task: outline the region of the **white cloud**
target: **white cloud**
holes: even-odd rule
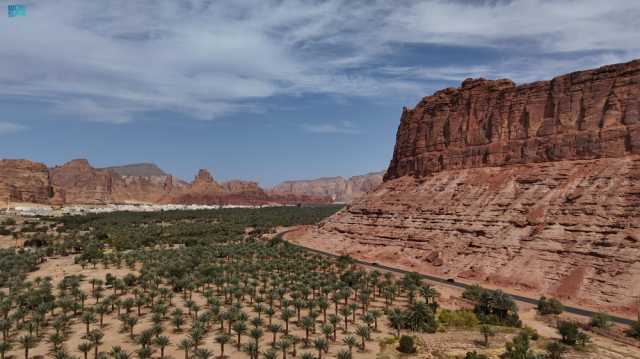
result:
[[[359,134],[360,132],[354,125],[351,121],[345,121],[347,120],[336,123],[309,124],[301,125],[306,132],[321,134]]]
[[[50,103],[56,111],[75,118],[118,123],[129,121],[146,112],[169,110],[200,119],[212,119],[231,112],[261,109],[261,101],[275,96],[317,93],[341,96],[385,96],[400,94],[424,95],[424,80],[459,80],[464,77],[507,75],[520,81],[546,78],[569,69],[627,60],[640,54],[639,1],[611,0],[418,1],[371,1],[331,0],[312,2],[300,0],[241,0],[230,2],[199,0],[154,1],[150,0],[129,1],[125,0],[100,1],[61,0],[56,2],[34,1],[27,3],[27,16],[0,20],[0,67],[0,96],[15,96]],[[479,63],[465,66],[381,65],[390,59],[403,60],[402,44],[417,44],[502,48],[520,54],[496,63]],[[571,56],[559,61],[551,55],[582,51],[581,57]],[[425,54],[424,63],[429,64],[429,54]]]
[[[27,127],[25,126],[9,122],[0,121],[0,135],[12,134],[18,132],[22,131],[27,129]]]

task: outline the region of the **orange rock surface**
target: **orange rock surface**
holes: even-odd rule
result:
[[[311,232],[313,238],[307,244],[390,264],[398,264],[418,271],[506,288],[522,290],[534,295],[546,294],[560,297],[573,303],[616,311],[635,311],[640,288],[640,126],[640,60],[557,77],[553,80],[518,86],[507,80],[465,80],[460,88],[443,90],[425,98],[413,109],[403,111],[393,156],[383,184],[377,189],[326,220]]]

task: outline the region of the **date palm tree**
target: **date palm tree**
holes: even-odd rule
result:
[[[241,342],[241,336],[247,331],[247,327],[245,323],[241,321],[240,321],[233,323],[233,330],[236,334],[237,336],[237,340],[236,345],[238,350],[240,350]]]
[[[267,330],[272,333],[273,337],[272,338],[272,347],[275,346],[277,338],[277,334],[282,331],[282,326],[278,324],[271,324],[267,326]]]
[[[358,326],[356,333],[361,339],[361,348],[364,352],[366,350],[365,345],[366,340],[368,340],[370,336],[370,331],[369,326],[363,325],[362,326]]]
[[[356,338],[355,337],[350,335],[343,338],[343,342],[348,348],[351,355],[352,353],[352,348],[356,346],[357,346],[358,342]]]
[[[25,359],[29,359],[29,350],[35,347],[37,343],[37,338],[31,335],[24,335],[18,338],[18,342],[23,350],[24,350],[24,355]]]
[[[154,339],[154,344],[160,348],[160,358],[164,358],[164,354],[165,348],[171,345],[171,343],[170,339],[166,336],[159,336]]]
[[[0,359],[5,359],[5,354],[11,350],[12,348],[11,342],[3,341],[1,342],[0,343]]]
[[[183,338],[178,344],[178,348],[183,351],[184,351],[184,359],[189,359],[189,351],[193,346],[193,344],[189,338]]]
[[[318,352],[318,359],[322,359],[322,354],[323,352],[327,352],[329,346],[328,342],[325,338],[319,337],[314,340],[314,346],[315,348]]]
[[[84,357],[84,359],[86,359],[88,358],[88,354],[92,349],[93,346],[91,342],[90,342],[84,341],[86,342],[81,342],[78,346],[78,350],[83,353]]]
[[[221,354],[219,358],[224,359],[224,350],[225,344],[227,344],[231,339],[231,337],[226,333],[221,333],[215,337],[215,341],[220,345]]]
[[[99,347],[102,343],[102,338],[104,337],[104,333],[102,331],[98,330],[92,330],[87,336],[87,340],[88,340],[92,343],[94,351],[94,359],[98,359]]]

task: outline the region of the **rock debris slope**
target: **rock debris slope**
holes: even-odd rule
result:
[[[343,251],[387,263],[401,264],[420,271],[486,283],[500,287],[521,289],[534,295],[545,294],[558,296],[572,302],[609,310],[634,311],[640,288],[640,60],[561,76],[552,80],[517,86],[508,80],[465,79],[460,88],[443,90],[423,99],[415,108],[403,110],[393,157],[383,183],[379,188],[323,222],[312,234],[311,242],[318,246],[329,243]]]

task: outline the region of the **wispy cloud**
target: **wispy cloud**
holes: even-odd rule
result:
[[[245,0],[230,2],[129,0],[97,1],[62,0],[53,2],[28,2],[28,16],[0,21],[0,68],[0,96],[15,96],[51,104],[55,110],[73,118],[116,123],[126,122],[152,111],[172,111],[200,119],[213,119],[229,113],[261,108],[260,102],[279,95],[326,94],[342,96],[386,96],[411,93],[417,98],[424,86],[420,81],[456,81],[468,76],[509,76],[520,80],[541,79],[578,66],[597,66],[613,60],[627,60],[640,53],[640,36],[636,20],[640,17],[640,2],[624,0],[570,0],[564,1],[530,0],[497,1],[439,0],[370,1],[330,0],[315,2],[299,0]],[[497,61],[431,66],[429,54],[424,54],[423,65],[386,64],[385,59],[403,60],[402,46],[416,44],[436,44],[461,47],[504,49],[517,55]],[[557,54],[577,54],[558,60]]]
[[[302,125],[303,130],[307,132],[321,134],[359,134],[360,132],[351,121],[342,121],[338,123],[307,124]]]
[[[18,132],[22,131],[27,129],[27,127],[25,126],[9,122],[0,121],[0,135],[12,134]]]

